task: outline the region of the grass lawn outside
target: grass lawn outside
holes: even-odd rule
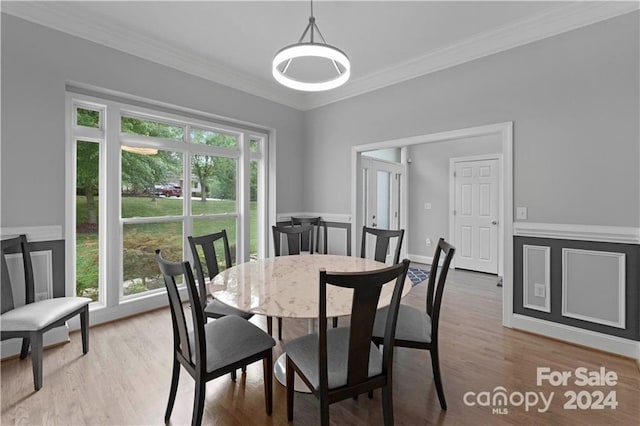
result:
[[[124,224],[123,229],[123,291],[125,296],[164,286],[155,259],[155,248],[161,248],[164,258],[180,262],[183,258],[183,243],[187,241],[183,233],[182,218],[183,200],[178,198],[150,197],[122,197],[122,218],[181,216],[175,221],[138,224]],[[77,196],[76,203],[77,226],[76,247],[76,281],[77,295],[98,299],[98,270],[99,260],[98,225],[88,223],[86,196]],[[192,199],[193,235],[203,235],[226,229],[233,257],[235,260],[236,234],[236,217],[208,218],[196,217],[203,214],[231,214],[236,212],[236,202],[232,200],[217,200],[209,199],[205,201],[196,198]],[[257,202],[253,201],[250,207],[250,220],[251,226],[250,253],[257,253]],[[99,201],[96,196],[96,206]]]

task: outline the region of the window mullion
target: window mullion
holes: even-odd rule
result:
[[[239,230],[237,238],[241,242],[240,246],[239,261],[245,262],[250,260],[250,240],[251,236],[250,227],[250,192],[251,174],[249,148],[250,135],[244,132],[240,137],[239,145],[240,149],[240,155],[237,173],[238,177],[238,200],[239,222],[237,229]]]
[[[121,201],[120,197],[121,179],[121,146],[119,138],[120,120],[120,107],[109,103],[106,113],[105,140],[105,170],[109,172],[104,175],[105,202],[101,203],[100,210],[104,217],[100,219],[108,226],[100,227],[101,236],[104,246],[106,272],[103,276],[105,280],[104,288],[106,297],[105,301],[108,307],[114,307],[119,304],[122,291],[122,229],[120,221],[121,213]]]

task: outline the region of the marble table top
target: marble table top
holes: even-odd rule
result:
[[[208,285],[209,292],[221,302],[248,312],[277,317],[302,318],[317,318],[319,307],[319,269],[324,268],[329,272],[348,272],[367,271],[385,268],[385,264],[369,259],[348,256],[313,254],[274,257],[240,264],[225,270],[216,276]],[[353,290],[331,286],[327,286],[327,317],[350,315]],[[393,290],[393,285],[384,285],[380,296],[379,307],[387,306],[390,302]],[[401,295],[405,295],[412,289],[411,280],[407,278]]]

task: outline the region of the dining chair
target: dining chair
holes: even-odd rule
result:
[[[426,310],[424,311],[403,304],[399,307],[394,345],[398,347],[416,348],[430,351],[434,381],[441,408],[446,411],[447,407],[442,382],[439,363],[438,340],[438,329],[440,318],[440,312],[444,288],[450,264],[455,252],[455,248],[440,237],[437,245],[431,266],[428,280],[426,302]],[[387,307],[377,311],[373,333],[373,341],[377,344],[385,344],[384,341],[388,311]],[[445,256],[442,266],[438,268],[440,257],[443,252]]]
[[[1,312],[0,321],[1,327],[0,340],[15,338],[22,338],[22,345],[19,359],[25,359],[31,346],[34,387],[37,392],[42,386],[42,378],[43,334],[53,328],[64,325],[66,321],[77,315],[80,315],[83,355],[89,352],[89,305],[92,299],[84,297],[56,297],[35,302],[35,286],[33,269],[29,244],[25,234],[14,238],[3,240],[1,244],[2,255],[1,268]],[[22,256],[22,268],[24,273],[25,295],[25,304],[17,307],[14,297],[12,284],[6,257],[19,252]]]
[[[274,246],[274,250],[275,256],[288,255],[300,255],[303,245],[303,237],[309,242],[309,254],[313,254],[314,240],[313,236],[314,232],[314,225],[286,226],[280,226],[276,225],[272,227]],[[278,339],[282,341],[282,318],[277,316],[278,324]],[[267,316],[267,329],[269,334],[272,335],[272,317]],[[283,237],[286,237],[287,245],[287,250],[283,251],[281,242]]]
[[[272,412],[272,351],[275,341],[257,326],[235,315],[228,315],[207,323],[202,309],[190,309],[192,330],[188,326],[187,316],[185,312],[184,297],[180,295],[179,284],[185,284],[188,302],[193,306],[200,306],[199,294],[189,262],[176,263],[167,261],[162,258],[160,250],[156,250],[156,260],[163,276],[168,295],[172,321],[174,339],[173,346],[173,363],[172,378],[164,422],[169,422],[176,397],[181,366],[195,379],[195,389],[192,420],[192,425],[200,425],[202,420],[207,382],[251,363],[262,360],[266,411],[269,416]]]
[[[304,225],[310,225],[314,226],[315,253],[320,253],[319,246],[319,232],[321,217],[301,217],[291,216],[291,226]],[[309,251],[309,241],[307,233],[303,233],[301,237],[301,251]]]
[[[375,246],[373,258],[377,261],[386,263],[387,254],[389,250],[389,246],[392,238],[397,238],[393,259],[393,264],[397,264],[399,262],[400,254],[404,233],[404,229],[396,230],[391,230],[376,228],[372,228],[364,226],[362,231],[361,252],[361,258],[369,257],[366,252],[368,236],[369,235],[375,236]]]
[[[392,374],[393,348],[396,321],[401,295],[410,261],[405,260],[398,264],[378,270],[362,272],[331,272],[321,269],[319,275],[319,299],[318,332],[297,338],[283,345],[286,354],[287,421],[293,421],[294,397],[294,374],[298,375],[320,402],[320,417],[322,425],[329,425],[329,404],[380,388],[383,392],[383,416],[385,425],[393,425]],[[350,327],[327,328],[327,286],[335,286],[353,290]],[[373,325],[382,288],[384,284],[393,285],[393,294],[387,313],[383,351],[371,342]]]
[[[221,261],[225,269],[232,267],[232,259],[226,229],[219,232],[201,236],[188,236],[188,240],[193,258],[196,273],[199,285],[200,299],[205,316],[212,318],[219,318],[229,315],[236,315],[249,320],[253,314],[235,308],[221,302],[214,298],[209,302],[206,283],[214,278],[220,271],[220,263]],[[219,242],[222,246],[223,258],[221,259],[216,252],[216,246]]]

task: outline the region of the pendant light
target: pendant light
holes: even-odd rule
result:
[[[276,53],[272,65],[272,73],[275,79],[284,86],[294,89],[304,91],[313,92],[329,90],[343,85],[350,78],[350,62],[346,54],[338,48],[327,44],[315,21],[313,14],[313,0],[311,0],[311,15],[308,23],[302,35],[297,43],[285,47]],[[304,81],[295,79],[287,75],[286,73],[292,61],[304,57],[315,57],[331,60],[336,71],[336,77],[328,80],[316,81]],[[316,42],[315,37],[316,32],[322,42]],[[309,42],[303,41],[309,33]]]

